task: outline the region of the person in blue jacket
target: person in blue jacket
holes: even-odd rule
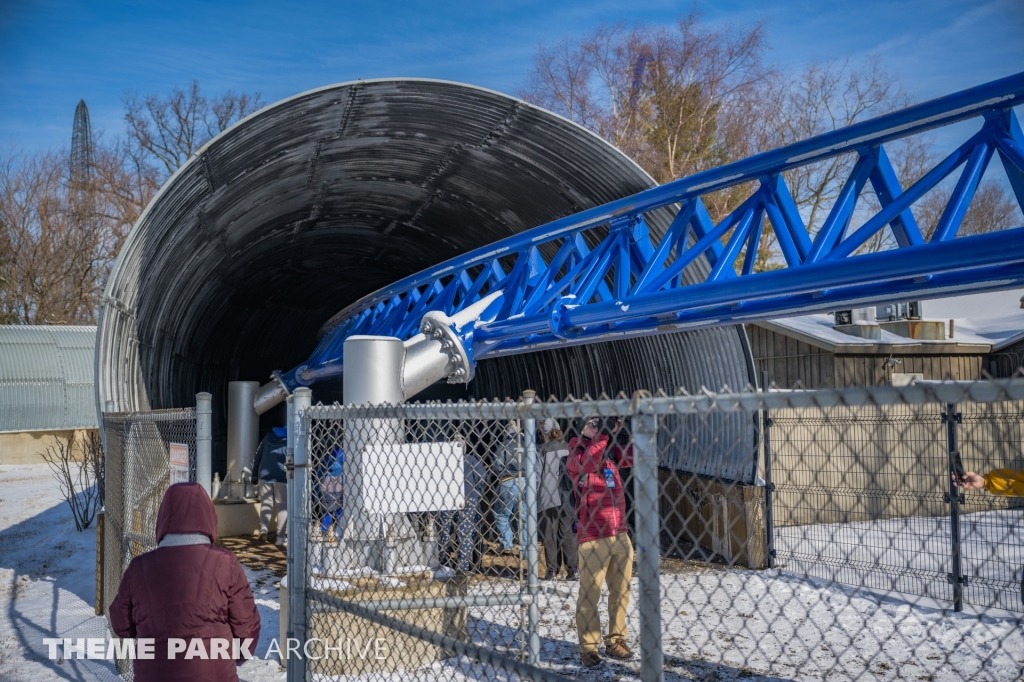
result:
[[[260,540],[267,541],[268,528],[273,508],[277,508],[277,546],[286,545],[287,521],[287,475],[286,471],[287,443],[287,427],[275,427],[262,440],[256,452],[253,463],[251,480],[253,484],[259,483],[259,494],[261,503],[260,520]]]

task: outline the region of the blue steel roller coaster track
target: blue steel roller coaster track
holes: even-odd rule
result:
[[[452,326],[472,364],[485,357],[526,352],[568,344],[579,344],[831,310],[902,297],[925,298],[1009,288],[1024,285],[1024,227],[977,235],[958,235],[962,220],[993,156],[998,153],[1019,208],[1024,208],[1024,135],[1012,108],[1024,102],[1024,77],[1021,73],[706,171],[565,217],[461,255],[364,297],[330,319],[318,346],[304,364],[275,376],[288,391],[343,373],[343,341],[353,335],[390,336],[405,340],[419,333],[424,314],[452,316],[474,305],[473,321]],[[981,128],[908,188],[902,188],[885,150],[885,143],[969,119],[978,120]],[[783,172],[849,153],[857,158],[821,228],[811,234],[784,179]],[[963,166],[933,233],[924,235],[911,209],[923,196]],[[749,182],[753,193],[715,225],[700,197]],[[778,269],[756,272],[754,266],[764,230],[772,229],[782,255]],[[675,212],[669,228],[659,237],[649,228],[645,215],[660,209]],[[869,183],[878,202],[868,217],[861,193]],[[870,239],[888,239],[893,247],[880,252],[863,252]],[[703,256],[708,267],[692,267]],[[853,228],[854,215],[865,220]]]

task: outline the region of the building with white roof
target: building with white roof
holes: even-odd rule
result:
[[[895,320],[891,323],[881,319],[872,311],[847,325],[837,325],[834,314],[820,314],[771,320],[746,325],[758,373],[768,372],[770,382],[779,387],[803,386],[809,388],[898,383],[916,378],[931,380],[977,380],[988,376],[1009,377],[1021,367],[1024,356],[1024,289],[1005,291],[921,301],[921,321]],[[923,322],[930,333],[915,333],[919,338],[908,336]]]

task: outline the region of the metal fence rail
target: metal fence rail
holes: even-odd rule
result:
[[[1024,382],[1003,381],[834,390],[659,396],[553,402],[519,401],[348,407],[318,405],[294,410],[296,473],[308,492],[292,509],[308,540],[288,547],[307,582],[291,630],[330,647],[320,658],[289,663],[291,679],[479,679],[626,678],[656,679],[1010,679],[1024,672],[1024,643],[1020,598],[1021,500],[968,492],[954,517],[947,499],[951,443],[941,415],[956,405],[958,446],[967,469],[1024,468],[1020,452]],[[574,510],[576,551],[567,551],[547,484],[551,450],[540,428],[550,419],[567,442],[594,420],[595,434],[608,436],[594,473],[621,487],[622,518],[598,517],[589,506],[602,499],[587,477]],[[681,463],[705,461],[739,449],[748,454],[755,484],[683,470]],[[581,667],[579,642],[597,613],[602,629],[594,644],[606,657],[599,669]],[[962,602],[985,618],[955,612],[951,529],[961,529]],[[618,613],[633,657],[615,661],[609,626]],[[758,425],[752,438],[720,438],[734,418]],[[603,571],[609,581],[599,600],[588,576]],[[521,475],[508,476],[513,461]]]

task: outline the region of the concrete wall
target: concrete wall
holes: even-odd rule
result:
[[[773,499],[773,517],[776,526],[841,523],[914,516],[945,516],[949,509],[942,496],[948,491],[946,427],[941,419],[942,405],[926,404],[772,410],[770,436],[773,484],[777,487]],[[958,445],[966,469],[983,473],[995,468],[1024,469],[1024,402],[985,403],[964,403],[957,406],[964,419],[957,427]],[[1004,498],[1004,502],[1020,503],[1020,498]]]
[[[58,439],[75,438],[76,443],[80,443],[90,431],[97,434],[96,430],[83,430],[51,431],[40,431],[9,433],[0,433],[0,464],[36,464],[43,463],[42,453],[49,447],[54,445]],[[82,456],[80,449],[75,447],[75,460],[80,460]]]

